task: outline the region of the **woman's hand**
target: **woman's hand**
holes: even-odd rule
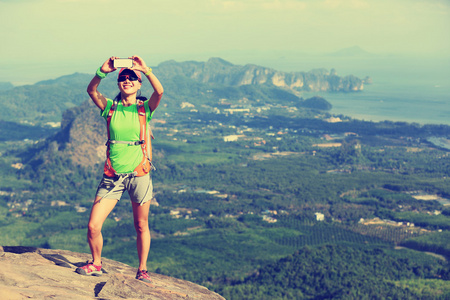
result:
[[[118,58],[118,57],[111,56],[103,65],[102,64],[101,71],[104,73],[110,73],[115,71],[117,69],[115,68],[114,67],[114,60]]]
[[[147,79],[148,79],[154,90],[148,101],[149,108],[153,112],[158,106],[162,97],[164,90],[160,82],[156,76],[151,72],[151,68],[149,68],[141,57],[137,56],[128,57],[134,61],[134,65],[132,69],[136,71],[139,71],[145,74]]]
[[[134,66],[131,69],[138,71],[140,71],[145,74],[146,73],[147,73],[149,68],[147,66],[143,59],[141,57],[134,55],[136,56],[129,57],[130,60],[131,58],[134,62]]]

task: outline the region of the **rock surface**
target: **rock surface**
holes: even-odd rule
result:
[[[75,273],[76,268],[83,265],[90,258],[89,254],[78,253],[64,250],[56,250],[28,247],[14,246],[16,247],[5,246],[0,248],[0,298],[5,300],[20,299],[141,299],[162,299],[166,300],[177,299],[215,299],[219,300],[224,298],[206,288],[193,283],[158,274],[150,273],[153,283],[145,283],[135,279],[136,269],[122,263],[107,259],[103,260],[104,276],[85,276]]]

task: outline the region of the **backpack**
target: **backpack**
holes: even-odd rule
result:
[[[144,105],[144,101],[141,99],[137,99],[137,108],[140,126],[140,140],[135,142],[125,141],[118,141],[110,139],[110,131],[109,129],[112,116],[116,110],[118,104],[118,100],[114,100],[107,117],[107,126],[108,140],[106,144],[107,148],[106,152],[107,156],[104,166],[104,174],[109,177],[114,177],[120,175],[113,169],[109,155],[110,148],[110,144],[117,143],[132,145],[140,145],[143,153],[143,158],[141,162],[135,169],[132,174],[139,177],[148,174],[153,167],[152,162],[152,150],[151,139],[155,139],[147,122],[146,113]]]

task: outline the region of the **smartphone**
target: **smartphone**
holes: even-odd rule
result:
[[[114,68],[132,68],[133,66],[133,61],[132,59],[124,58],[117,58],[119,59],[114,59],[113,62]]]

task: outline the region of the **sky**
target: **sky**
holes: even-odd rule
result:
[[[211,57],[221,57],[235,64],[256,63],[262,65],[275,57],[285,57],[289,59],[326,54],[350,47],[357,46],[370,53],[381,55],[398,55],[424,57],[450,57],[450,0],[197,0],[193,1],[175,0],[0,0],[0,81],[9,81],[15,84],[31,83],[77,72],[93,72],[110,56],[126,57],[136,55],[142,56],[149,66],[155,66],[164,61],[173,59],[177,61],[193,60],[204,61]]]

